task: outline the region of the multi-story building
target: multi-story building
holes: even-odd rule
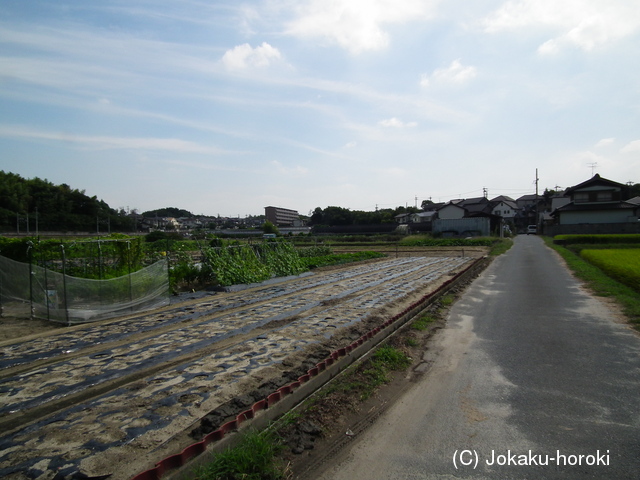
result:
[[[265,209],[265,213],[266,219],[272,223],[277,226],[299,226],[300,223],[299,214],[298,212],[294,210],[271,206],[267,206]]]

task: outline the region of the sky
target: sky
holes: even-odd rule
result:
[[[263,215],[265,205],[291,208],[305,215],[317,207],[337,206],[364,211],[471,197],[507,195],[515,198],[536,192],[536,170],[539,190],[568,188],[597,174],[620,183],[640,183],[640,3],[627,0],[269,0],[103,0],[1,0],[0,5],[0,170],[71,186],[108,203],[113,208],[143,211],[175,206],[196,214],[230,216]]]

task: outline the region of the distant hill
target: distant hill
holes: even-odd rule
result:
[[[185,218],[190,218],[195,216],[192,213],[186,210],[181,209],[174,207],[165,207],[167,208],[158,209],[142,213],[142,216],[147,218],[162,217]]]
[[[36,217],[38,231],[84,231],[89,232],[130,231],[134,228],[133,221],[123,211],[119,213],[102,200],[98,200],[96,196],[90,197],[82,190],[72,189],[68,184],[56,185],[40,178],[26,179],[16,174],[0,171],[0,231],[23,232],[29,231],[35,234],[36,228]]]

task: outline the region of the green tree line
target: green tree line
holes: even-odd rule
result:
[[[396,215],[408,213],[416,213],[423,210],[413,207],[404,207],[400,206],[394,209],[381,209],[374,211],[367,211],[351,210],[346,208],[335,206],[329,206],[323,209],[318,206],[313,212],[310,218],[309,225],[316,225],[340,226],[351,225],[368,225],[377,224],[394,223]]]
[[[37,228],[41,231],[105,231],[129,231],[133,229],[133,222],[123,211],[119,212],[111,208],[102,200],[87,196],[84,191],[73,189],[67,184],[57,185],[39,178],[26,179],[16,174],[0,171],[0,231],[35,231],[37,218]]]

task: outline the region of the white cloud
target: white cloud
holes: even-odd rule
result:
[[[383,29],[383,24],[394,24],[429,18],[438,0],[309,0],[296,8],[297,18],[288,24],[287,33],[296,37],[311,38],[325,38],[354,54],[366,51],[374,51],[386,48],[390,41],[388,32]]]
[[[258,46],[253,48],[247,43],[237,46],[225,52],[222,58],[222,63],[230,70],[241,70],[252,67],[267,67],[275,60],[281,59],[281,54],[278,49],[265,42]]]
[[[416,122],[408,122],[406,123],[402,121],[395,117],[391,117],[393,118],[383,120],[379,122],[379,126],[380,125],[384,127],[403,128],[409,128],[418,126]]]
[[[422,74],[420,85],[427,88],[433,84],[439,84],[444,85],[449,84],[454,84],[461,85],[473,79],[477,74],[477,69],[472,66],[466,66],[462,65],[459,59],[453,61],[448,67],[435,70],[432,75]]]
[[[640,140],[636,140],[629,143],[621,149],[622,154],[623,153],[633,153],[640,152]]]
[[[614,143],[615,139],[616,138],[603,138],[605,139],[601,139],[595,146],[597,148],[606,146],[611,144]]]
[[[640,30],[640,3],[626,0],[533,0],[509,0],[482,22],[485,31],[492,33],[503,31],[519,31],[523,29],[540,29],[546,32],[556,32],[553,36],[539,46],[538,53],[545,55],[557,53],[567,46],[577,47],[586,51],[590,51],[603,45],[634,34]]]
[[[271,163],[277,170],[281,174],[296,177],[305,176],[309,173],[308,169],[304,167],[298,166],[289,167],[274,159]]]

